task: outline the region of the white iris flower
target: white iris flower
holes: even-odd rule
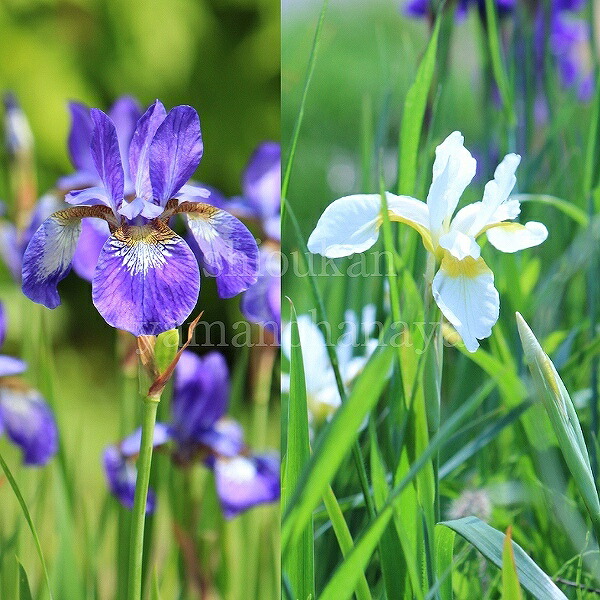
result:
[[[454,214],[462,194],[475,175],[476,161],[463,145],[464,137],[457,131],[449,135],[443,143],[437,147],[433,170],[433,176],[426,203],[410,197],[386,193],[390,220],[405,223],[416,229],[421,236],[425,247],[435,258],[439,268],[432,282],[433,297],[443,314],[459,333],[469,351],[474,352],[479,346],[479,340],[489,337],[499,315],[499,296],[494,284],[494,275],[480,255],[481,250],[476,238],[485,233],[490,243],[500,251],[510,253],[538,245],[546,239],[548,234],[546,227],[540,222],[529,222],[524,225],[512,221],[520,214],[520,202],[508,198],[516,182],[515,172],[520,162],[520,155],[508,154],[498,166],[493,179],[486,184],[482,200],[466,206]],[[381,199],[379,194],[359,194],[341,198],[335,201],[324,211],[308,241],[309,251],[331,258],[341,257],[367,250],[377,241],[382,220],[381,211]]]
[[[331,366],[326,346],[327,342],[321,331],[308,314],[298,315],[297,320],[305,374],[309,418],[312,425],[319,425],[331,418],[341,403],[340,397],[333,369]],[[360,318],[352,311],[346,311],[345,316],[344,330],[336,345],[340,374],[347,393],[357,376],[361,373],[369,358],[376,348],[378,343],[372,336],[376,326],[374,305],[368,305],[363,308]],[[288,323],[284,328],[282,334],[282,351],[287,358],[291,359],[291,327]],[[289,392],[289,375],[282,374],[282,391]]]

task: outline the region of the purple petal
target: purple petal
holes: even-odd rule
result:
[[[22,374],[26,370],[27,366],[25,362],[17,358],[12,357],[4,355],[0,355],[0,377],[5,376],[10,376]]]
[[[280,465],[278,457],[271,455],[258,455],[250,457],[239,456],[231,459],[225,458],[217,458],[213,464],[217,491],[225,517],[229,519],[250,508],[259,504],[273,502],[279,499],[280,493]]]
[[[0,225],[0,256],[16,281],[21,281],[22,261],[23,254],[16,227],[11,223],[3,221]]]
[[[280,210],[281,186],[281,152],[279,143],[273,142],[266,142],[259,145],[251,157],[243,176],[243,192],[245,197],[255,209],[256,213],[264,218],[278,214]]]
[[[189,106],[182,105],[172,109],[159,127],[152,141],[149,152],[150,162],[150,176],[154,198],[163,206],[190,178],[200,163],[203,152],[203,146],[199,119],[195,110]]]
[[[252,234],[243,223],[228,213],[205,204],[184,203],[179,207],[186,212],[188,226],[198,246],[200,262],[208,273],[216,277],[219,295],[223,298],[232,297],[247,289],[256,282],[258,271],[258,248]]]
[[[80,210],[74,207],[56,213],[45,221],[34,234],[23,256],[22,287],[24,294],[33,301],[43,304],[49,308],[54,308],[60,304],[60,299],[57,289],[58,283],[67,276],[71,268],[71,264],[81,229],[81,218],[72,216],[74,211]]]
[[[77,171],[88,174],[96,172],[90,148],[92,137],[93,125],[89,108],[84,104],[77,102],[69,102],[69,109],[71,116],[71,127],[68,138],[68,146],[70,158],[73,165]]]
[[[110,235],[108,224],[102,220],[90,218],[91,219],[83,219],[81,232],[72,261],[73,269],[79,277],[91,282],[93,278],[100,253],[104,244]]]
[[[210,448],[215,454],[226,457],[233,457],[240,454],[245,445],[244,440],[244,432],[242,426],[235,420],[226,417],[218,420],[213,427],[201,433],[197,437],[196,441]]]
[[[429,15],[429,0],[411,0],[404,5],[403,11],[407,16],[420,18]]]
[[[121,161],[117,133],[113,122],[103,111],[93,108],[90,112],[94,127],[91,144],[91,151],[95,166],[111,201],[111,206],[115,212],[124,195],[124,173]]]
[[[211,186],[198,183],[190,183],[183,186],[175,196],[179,201],[179,203],[186,202],[203,202],[219,208],[223,209],[230,204],[222,192]]]
[[[178,440],[183,443],[196,439],[203,433],[211,429],[215,424],[226,412],[229,396],[229,371],[224,357],[219,352],[210,352],[202,358],[190,351],[183,351],[175,371],[172,407],[174,432]]]
[[[105,449],[103,459],[105,473],[110,491],[126,508],[132,509],[134,504],[137,470],[134,464],[124,458],[116,446],[110,446]],[[155,493],[151,488],[148,491],[146,507],[146,514],[150,514],[154,512],[156,500]]]
[[[125,186],[130,194],[133,192],[129,170],[129,162],[128,157],[130,145],[137,123],[141,116],[141,110],[137,100],[130,96],[123,96],[116,100],[108,113],[115,126],[117,134],[122,166],[124,167],[125,181]]]
[[[198,297],[200,283],[198,266],[194,256],[187,243],[160,221],[144,226],[124,226],[109,237],[101,252],[92,284],[92,295],[95,306],[109,325],[130,332],[134,335],[154,335],[181,325],[194,308]]]
[[[260,264],[258,281],[244,293],[241,300],[240,308],[244,316],[251,322],[259,324],[275,334],[279,333],[281,313],[279,262],[279,255],[265,247],[260,247]]]
[[[147,199],[152,197],[152,187],[150,182],[149,167],[149,151],[150,145],[158,128],[165,119],[166,113],[164,107],[160,101],[156,100],[147,110],[139,120],[130,145],[129,154],[129,163],[131,175],[137,196]]]
[[[281,227],[280,214],[270,218],[263,221],[262,225],[264,231],[268,237],[274,240],[279,241],[281,240]]]
[[[3,345],[6,337],[7,326],[6,313],[4,308],[4,304],[0,301],[0,346]]]
[[[3,387],[0,391],[0,410],[5,431],[11,440],[22,448],[24,463],[28,465],[44,465],[57,452],[58,444],[58,433],[55,421],[51,411],[39,392],[32,390],[26,392],[19,390]]]
[[[141,437],[142,431],[140,427],[122,441],[119,447],[120,453],[127,458],[133,457],[139,454],[141,442]],[[153,449],[168,442],[171,438],[170,429],[166,423],[156,422],[153,437]]]
[[[103,187],[95,186],[90,188],[70,191],[65,197],[65,202],[72,205],[83,206],[92,206],[101,204],[113,208],[113,202]]]

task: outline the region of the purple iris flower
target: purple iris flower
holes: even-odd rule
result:
[[[229,457],[211,457],[208,463],[214,472],[217,494],[219,498],[225,518],[229,519],[259,504],[276,502],[280,495],[280,465],[279,456],[272,454]]]
[[[586,20],[575,17],[573,13],[581,9],[583,2],[579,1],[556,0],[550,4],[550,14],[547,18],[542,8],[538,9],[535,26],[535,42],[537,58],[538,71],[542,73],[544,66],[544,51],[546,47],[545,39],[549,39],[549,49],[555,59],[561,83],[565,88],[575,88],[580,99],[586,101],[592,97],[594,81],[591,67],[586,67],[584,57],[586,47],[589,43],[591,33],[589,25]]]
[[[19,359],[10,356],[0,355],[0,435],[5,433],[11,441],[21,448],[23,455],[23,460],[26,465],[44,465],[57,452],[58,442],[58,431],[52,412],[39,392],[29,388],[19,381],[4,378],[22,374],[26,369],[28,365]],[[6,330],[6,321],[4,307],[0,304],[0,339],[4,341]]]
[[[204,264],[216,278],[220,297],[231,297],[245,290],[257,280],[258,249],[253,236],[240,221],[225,211],[205,202],[207,195],[200,187],[185,185],[199,164],[203,151],[200,123],[196,110],[189,106],[177,106],[168,113],[158,99],[139,119],[128,149],[129,167],[134,193],[126,194],[126,179],[117,130],[111,118],[97,108],[90,111],[93,127],[90,147],[94,165],[101,184],[69,193],[65,200],[74,206],[55,213],[40,226],[27,247],[23,261],[23,291],[29,298],[50,308],[57,307],[60,301],[56,285],[69,273],[84,219],[104,220],[111,233],[101,249],[92,280],[92,296],[95,306],[108,324],[136,335],[154,335],[179,326],[193,310],[199,295],[200,277],[198,263],[189,245],[168,226],[170,218],[185,213],[188,227],[200,249]]]
[[[261,223],[263,229],[269,238],[280,241],[281,170],[281,153],[280,144],[276,142],[264,142],[257,147],[250,159],[242,177],[242,196],[233,198],[228,205],[229,210],[241,217],[258,219]]]
[[[279,480],[279,471],[274,475],[273,458],[246,457],[242,428],[238,423],[225,416],[229,397],[229,372],[223,356],[215,351],[201,357],[189,351],[184,351],[176,368],[175,375],[171,423],[157,423],[154,438],[154,447],[164,446],[169,443],[172,447],[172,456],[175,464],[185,465],[197,458],[204,459],[208,467],[213,469],[217,478],[217,489],[225,511],[231,501],[232,488],[226,486],[227,474],[222,474],[223,464],[240,459],[256,462],[255,477],[245,479],[246,490],[245,509],[262,502],[273,501],[272,492]],[[104,467],[110,490],[125,506],[132,508],[137,474],[133,460],[139,452],[141,433],[139,429],[118,445],[108,447],[104,454]],[[146,511],[151,512],[154,507],[154,494],[150,493]],[[241,485],[239,477],[234,484]],[[267,499],[267,488],[271,492]],[[273,481],[265,481],[270,476]],[[219,484],[219,477],[224,481]]]
[[[240,304],[240,308],[243,314],[248,321],[259,324],[279,338],[281,319],[281,288],[280,265],[280,253],[269,244],[263,244],[259,250],[259,274],[257,282],[244,293]],[[280,343],[277,338],[275,343]]]

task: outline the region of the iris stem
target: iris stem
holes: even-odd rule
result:
[[[142,594],[142,574],[145,518],[153,449],[153,442],[157,411],[160,400],[160,394],[155,395],[149,395],[144,398],[142,421],[142,432],[139,457],[137,463],[137,474],[131,530],[129,562],[129,569],[128,600],[141,600]]]

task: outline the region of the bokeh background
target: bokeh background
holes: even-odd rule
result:
[[[68,160],[66,141],[69,127],[68,100],[76,100],[107,110],[119,95],[132,94],[144,108],[157,97],[169,108],[178,104],[190,104],[199,112],[204,142],[204,156],[194,179],[214,186],[227,195],[239,194],[241,173],[255,146],[261,141],[280,138],[280,8],[278,0],[8,0],[0,4],[0,89],[14,92],[30,122],[35,140],[36,173],[40,195],[52,187],[59,176],[74,171]],[[77,486],[78,534],[74,543],[80,567],[85,563],[85,528],[97,523],[106,488],[101,465],[102,448],[118,439],[118,364],[115,356],[116,334],[98,315],[91,302],[90,284],[71,274],[61,285],[62,305],[47,315],[46,324],[52,344],[58,419],[67,462]],[[53,467],[40,470],[16,469],[31,502],[51,558],[62,551],[60,498],[53,498]],[[5,268],[0,265],[0,297],[9,315],[9,334],[2,353],[20,356],[24,345],[41,346],[27,303]],[[7,541],[21,518],[20,555],[33,581],[37,580],[39,565],[9,486],[0,484],[0,538]],[[205,319],[222,319],[227,326],[239,318],[238,299],[218,302],[214,282],[204,279],[198,309],[205,310]],[[224,348],[232,371],[239,364],[234,415],[244,422],[249,419],[249,387],[242,362],[248,358]],[[15,554],[3,545],[0,550],[0,598],[12,598],[14,567],[1,571]],[[12,198],[6,149],[0,150],[0,198],[11,212]],[[113,549],[108,541],[97,560],[104,571],[102,593],[107,594],[114,577]],[[279,439],[279,413],[275,410],[270,419],[268,445],[277,447]],[[12,466],[20,464],[19,453],[2,438],[0,449]],[[32,383],[40,384],[32,366],[28,377]],[[42,493],[47,502],[38,502]]]

